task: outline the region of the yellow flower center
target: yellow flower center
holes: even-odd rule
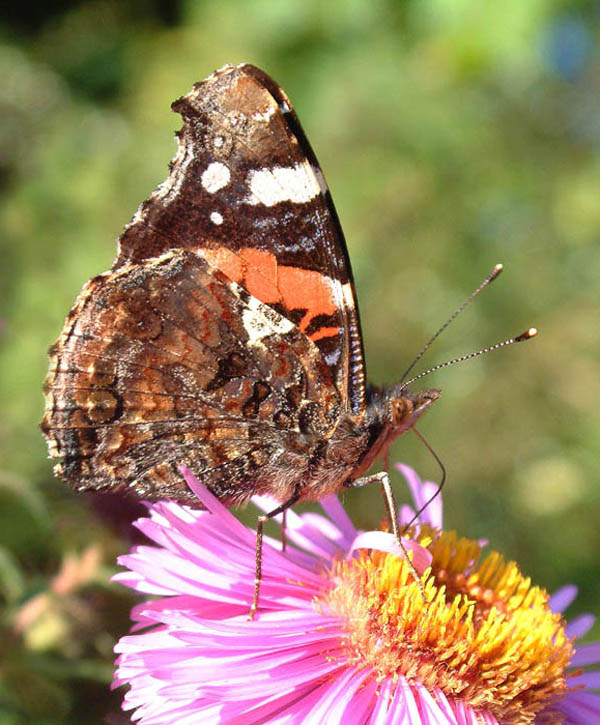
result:
[[[333,585],[319,605],[345,620],[347,636],[342,645],[350,662],[370,667],[378,680],[402,675],[432,690],[437,687],[450,699],[461,700],[475,709],[492,714],[503,724],[531,723],[542,709],[566,693],[565,672],[573,653],[572,641],[566,636],[562,616],[550,612],[547,593],[522,576],[514,562],[506,563],[499,553],[491,552],[478,564],[481,548],[476,541],[458,538],[454,532],[439,532],[423,527],[418,539],[432,554],[432,566],[421,576],[425,602],[406,560],[377,551],[364,552],[350,561],[337,561],[330,573]],[[545,722],[561,722],[559,714]]]

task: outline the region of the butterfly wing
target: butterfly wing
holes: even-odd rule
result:
[[[178,149],[165,182],[143,203],[121,237],[114,269],[156,257],[171,249],[185,249],[199,254],[254,296],[297,325],[316,345],[331,370],[346,413],[353,417],[362,417],[365,405],[365,371],[359,320],[349,259],[341,227],[324,177],[287,96],[271,78],[251,65],[222,68],[172,105],[183,117],[183,127],[177,135]]]
[[[52,456],[58,459],[55,472],[76,489],[133,489],[141,498],[172,498],[195,503],[177,468],[185,464],[228,505],[243,503],[253,494],[267,491],[284,501],[292,495],[296,483],[307,477],[312,451],[336,424],[342,405],[331,373],[313,342],[287,319],[249,294],[196,254],[178,249],[142,263],[127,265],[91,280],[84,288],[52,352],[46,387],[46,412],[42,425]]]

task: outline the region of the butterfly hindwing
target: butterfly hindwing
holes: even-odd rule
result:
[[[177,467],[186,464],[227,504],[241,503],[253,493],[272,488],[276,470],[283,498],[288,494],[285,482],[307,465],[314,441],[327,436],[339,418],[341,405],[332,376],[315,345],[288,320],[254,298],[197,255],[179,249],[140,264],[129,265],[96,278],[85,286],[53,351],[47,384],[47,407],[43,425],[53,456],[59,459],[56,472],[77,489],[132,488],[143,498],[168,497],[192,501]]]

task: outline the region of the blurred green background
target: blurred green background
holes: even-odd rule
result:
[[[419,426],[448,467],[449,480],[444,494],[446,525],[472,537],[485,537],[548,590],[573,581],[581,590],[572,612],[600,611],[599,440],[600,118],[600,2],[513,0],[494,4],[468,0],[323,0],[98,1],[55,0],[38,5],[6,3],[0,12],[0,215],[2,228],[0,274],[0,582],[3,609],[0,666],[0,723],[92,723],[119,709],[120,693],[108,695],[114,639],[127,631],[131,596],[108,582],[116,555],[130,547],[127,514],[118,503],[79,498],[54,480],[38,426],[43,406],[41,387],[47,365],[46,352],[84,281],[110,267],[117,237],[138,206],[165,176],[179,122],[169,103],[223,63],[253,62],[274,76],[290,95],[327,176],[346,233],[358,290],[370,380],[380,383],[395,381],[424,342],[499,260],[507,267],[501,278],[442,337],[424,360],[429,365],[538,326],[538,339],[435,374],[424,384],[443,387],[444,395]],[[436,463],[413,435],[398,440],[390,456],[414,466],[423,477],[438,477]],[[360,526],[376,526],[384,511],[377,491],[348,492],[344,501]]]

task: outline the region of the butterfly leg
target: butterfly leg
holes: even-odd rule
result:
[[[287,544],[286,532],[287,520],[287,508],[282,513],[282,518],[280,530],[282,548],[282,552],[285,552]]]
[[[418,584],[422,599],[425,603],[425,597],[423,587],[420,576],[413,563],[402,541],[398,525],[397,514],[397,507],[387,471],[384,471],[360,478],[345,485],[351,488],[357,488],[377,482],[382,485],[390,522],[395,540],[401,550],[414,578],[415,582]]]
[[[290,498],[275,509],[258,517],[256,537],[255,562],[255,571],[254,594],[248,617],[249,621],[253,619],[257,610],[260,590],[260,586],[262,575],[262,556],[263,534],[263,527],[266,522],[279,514],[283,514],[300,499],[300,489],[299,486]]]
[[[405,549],[401,542],[400,537],[397,519],[397,509],[393,492],[387,471],[380,471],[382,472],[362,477],[345,485],[351,488],[360,488],[373,483],[381,483],[387,510],[394,537],[406,556]]]

